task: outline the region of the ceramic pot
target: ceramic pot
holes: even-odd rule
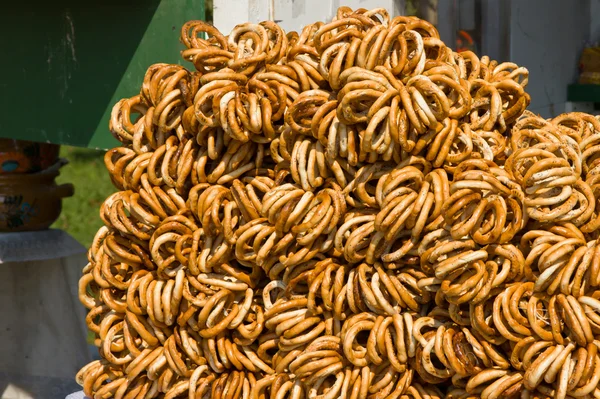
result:
[[[0,232],[7,232],[42,230],[48,228],[60,215],[62,207],[62,198],[69,197],[74,194],[73,184],[56,185],[55,180],[59,173],[56,167],[46,171],[33,174],[0,174]]]
[[[0,138],[0,174],[23,173],[33,173],[45,170],[57,162],[59,154],[60,145],[45,143],[41,143],[10,139]]]

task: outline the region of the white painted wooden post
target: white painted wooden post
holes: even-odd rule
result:
[[[353,8],[364,8],[369,9],[381,7],[386,8],[392,16],[400,15],[403,10],[403,0],[213,0],[214,7],[213,16],[214,24],[223,34],[227,34],[238,24],[246,22],[256,23],[267,20],[272,16],[286,31],[300,31],[305,25],[319,21],[327,21],[333,17],[338,7],[344,5]]]

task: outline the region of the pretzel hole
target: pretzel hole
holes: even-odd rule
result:
[[[371,332],[370,330],[362,330],[356,335],[355,344],[362,347],[366,347],[368,342],[369,337]]]
[[[435,368],[439,370],[443,370],[446,369],[446,366],[441,362],[433,350],[430,357],[431,362]]]

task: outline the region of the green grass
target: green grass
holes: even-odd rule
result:
[[[111,182],[103,161],[104,151],[66,146],[61,146],[61,157],[68,159],[70,163],[63,167],[57,180],[57,184],[72,183],[75,188],[74,196],[63,200],[63,209],[59,218],[52,226],[66,231],[83,245],[89,247],[97,231],[103,224],[99,216],[99,208],[103,201],[112,193],[117,191]]]

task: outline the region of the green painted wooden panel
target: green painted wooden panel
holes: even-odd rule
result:
[[[204,18],[204,0],[90,0],[86,1],[68,0],[29,0],[4,3],[0,12],[0,137],[5,137],[102,149],[110,148],[118,144],[107,129],[112,106],[120,99],[138,94],[146,70],[150,65],[160,62],[186,64],[179,55],[183,46],[179,41],[180,28],[187,20]]]

